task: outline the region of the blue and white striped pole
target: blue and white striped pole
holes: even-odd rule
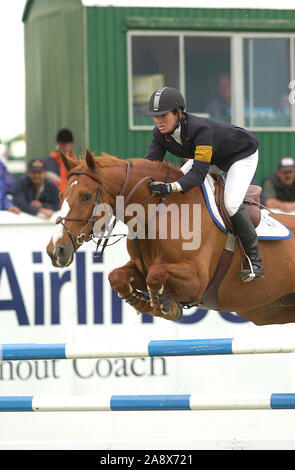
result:
[[[186,394],[182,395],[125,395],[95,396],[55,396],[4,396],[0,397],[0,412],[39,412],[92,411],[146,411],[191,410],[256,410],[295,409],[295,393],[277,393],[272,394],[238,395],[215,396]]]
[[[188,356],[211,355],[242,354],[279,353],[290,353],[295,352],[295,341],[284,338],[280,340],[276,338],[250,338],[246,339],[242,338],[217,338],[213,339],[164,340],[143,341],[134,343],[128,342],[128,346],[126,346],[126,341],[120,345],[117,340],[113,342],[81,343],[63,343],[41,344],[38,343],[0,344],[0,360],[61,359],[96,358],[137,357],[170,356]]]

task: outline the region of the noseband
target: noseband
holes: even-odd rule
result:
[[[95,237],[93,231],[96,214],[95,214],[97,205],[100,203],[100,197],[105,205],[105,201],[102,189],[103,184],[95,175],[84,171],[77,171],[70,174],[70,176],[77,175],[85,175],[94,180],[99,185],[92,211],[89,218],[59,217],[56,220],[56,224],[62,224],[72,243],[74,251],[75,253],[79,246]],[[102,256],[104,250],[108,243],[108,240],[116,224],[117,220],[116,217],[113,223],[112,221],[111,227],[107,230],[107,236],[105,236],[105,231],[96,243],[96,255],[98,258]],[[75,238],[66,224],[65,221],[69,221],[86,222],[86,225],[81,229],[80,233]],[[131,169],[134,162],[127,160],[126,178],[118,195],[124,196],[130,177]],[[141,183],[148,179],[154,180],[149,175],[140,179],[125,198],[125,202],[126,204]],[[83,231],[88,224],[92,224],[92,229],[90,235],[87,237]],[[103,239],[105,238],[100,254],[97,256],[98,249]],[[142,202],[144,202],[154,196],[152,195]],[[114,210],[113,215],[115,216]]]
[[[56,224],[61,223],[66,231],[72,243],[75,252],[77,248],[75,247],[82,245],[85,241],[89,241],[93,236],[93,228],[95,216],[95,209],[99,203],[100,197],[102,193],[102,184],[95,176],[83,171],[78,171],[80,172],[75,172],[70,175],[85,175],[91,178],[99,184],[99,188],[97,192],[96,198],[91,214],[90,218],[86,219],[86,218],[62,217],[61,216],[56,219]],[[64,221],[69,221],[86,222],[86,225],[81,230],[80,234],[74,237]],[[89,237],[86,237],[85,233],[81,231],[90,223],[92,223],[92,231]]]

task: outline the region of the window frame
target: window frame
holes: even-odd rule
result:
[[[256,39],[266,39],[268,38],[273,39],[277,39],[281,38],[289,40],[289,60],[290,72],[289,83],[295,79],[295,56],[294,58],[295,51],[294,44],[295,38],[295,34],[289,33],[268,33],[248,32],[246,33],[238,33],[241,39],[241,48],[240,50],[242,59],[242,63],[243,77],[244,75],[244,69],[243,40],[251,38]],[[247,127],[250,131],[265,132],[279,132],[277,131],[286,132],[294,132],[295,128],[295,106],[291,106],[291,125],[283,127],[283,126],[270,127],[252,126]],[[243,94],[244,90],[244,83],[240,90]],[[243,119],[243,127],[245,127],[245,123]]]
[[[145,30],[132,30],[127,32],[127,68],[129,129],[132,130],[152,130],[155,125],[135,125],[133,121],[133,104],[132,81],[132,38],[135,36],[166,36],[178,37],[179,53],[179,90],[185,97],[185,60],[184,39],[186,36],[205,37],[228,37],[230,40],[231,84],[231,93],[235,98],[232,104],[232,111],[231,122],[238,126],[246,128],[251,131],[270,132],[294,132],[295,128],[295,105],[291,107],[291,127],[245,127],[244,104],[244,56],[243,43],[244,39],[255,38],[284,38],[289,40],[289,50],[290,82],[295,79],[295,34],[289,33],[248,32],[214,31],[186,31],[179,30],[175,31],[155,30],[157,31]]]
[[[132,72],[132,38],[135,36],[147,36],[156,37],[154,36],[177,37],[179,38],[179,31],[163,31],[165,30],[158,31],[142,30],[137,31],[127,31],[127,57],[128,79],[128,101],[129,123],[129,129],[134,130],[152,130],[155,125],[135,125],[133,118],[133,107]],[[179,49],[179,74],[180,86],[179,88],[182,93],[184,93],[183,89],[183,85],[182,81],[184,77],[184,70],[182,70],[184,63],[183,51],[180,51],[180,41],[178,41]]]

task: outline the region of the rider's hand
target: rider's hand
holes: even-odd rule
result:
[[[163,196],[171,193],[172,189],[171,184],[169,183],[165,183],[157,181],[155,181],[150,183],[150,188],[152,193],[154,194],[161,195]]]

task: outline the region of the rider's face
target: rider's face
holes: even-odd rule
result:
[[[163,115],[159,116],[154,116],[154,120],[155,124],[158,128],[161,133],[164,134],[170,133],[174,130],[177,125],[178,119],[177,114],[175,114],[171,111],[169,111],[169,112]]]

